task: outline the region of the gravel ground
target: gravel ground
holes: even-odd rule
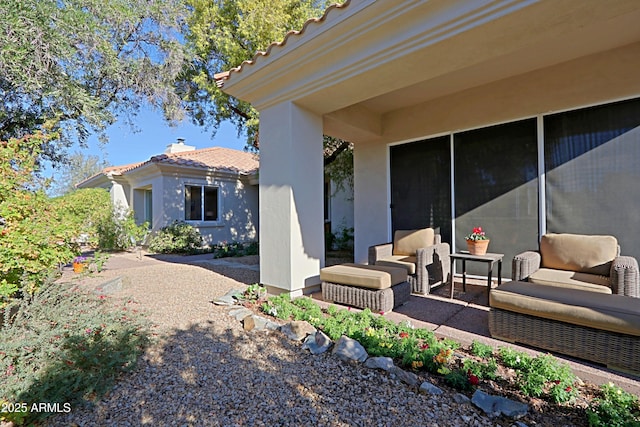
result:
[[[184,264],[128,254],[118,254],[111,257],[106,270],[96,278],[75,279],[89,288],[116,276],[123,277],[123,289],[112,296],[132,298],[149,314],[156,327],[158,338],[142,357],[136,370],[122,377],[110,393],[96,403],[50,419],[49,426],[259,426],[266,425],[289,426],[488,426],[499,425],[484,416],[473,405],[456,403],[449,392],[437,397],[418,394],[383,371],[374,371],[355,364],[344,362],[328,354],[313,356],[301,349],[300,343],[290,341],[278,332],[244,331],[240,323],[227,314],[230,308],[212,305],[211,300],[228,292],[258,281],[258,272],[248,269]],[[240,260],[250,266],[249,260]]]

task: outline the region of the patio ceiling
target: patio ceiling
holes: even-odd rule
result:
[[[598,0],[563,1],[452,1],[446,0],[385,2],[366,0],[350,2],[345,8],[332,8],[322,20],[309,23],[303,31],[289,36],[283,44],[274,45],[266,55],[258,55],[255,60],[232,71],[222,80],[225,92],[252,103],[258,110],[283,102],[291,101],[324,117],[324,133],[355,141],[381,139],[388,128],[397,127],[404,114],[391,114],[469,89],[640,41],[640,2],[633,0],[604,1]]]

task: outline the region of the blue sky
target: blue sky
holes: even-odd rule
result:
[[[154,155],[161,154],[169,143],[176,142],[177,138],[184,138],[187,145],[194,145],[197,149],[218,146],[241,150],[245,147],[244,139],[238,139],[236,129],[229,123],[223,123],[216,133],[215,137],[211,138],[211,132],[196,126],[186,119],[177,127],[170,127],[163,119],[161,114],[148,110],[144,110],[137,116],[137,125],[140,131],[135,133],[125,124],[117,123],[108,129],[109,142],[101,147],[96,138],[92,137],[88,149],[83,152],[89,154],[98,155],[106,160],[112,165],[120,165],[145,160]]]
[[[127,125],[118,121],[106,130],[110,140],[106,145],[99,143],[97,137],[93,136],[88,140],[88,148],[81,148],[75,145],[69,149],[69,154],[78,151],[86,155],[96,155],[105,160],[111,165],[120,165],[147,160],[152,156],[163,153],[169,143],[176,142],[177,138],[184,138],[186,144],[194,146],[198,149],[217,146],[243,150],[245,146],[244,137],[238,138],[236,130],[230,123],[222,123],[215,136],[211,138],[211,132],[192,124],[187,118],[178,127],[171,127],[164,121],[160,112],[155,112],[150,109],[142,109],[136,120],[139,132],[135,132]],[[51,170],[46,166],[44,176],[50,176]]]

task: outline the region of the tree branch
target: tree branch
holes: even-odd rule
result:
[[[324,159],[324,165],[325,167],[329,165],[334,162],[339,155],[340,154],[348,149],[350,145],[350,143],[346,141],[342,141],[342,143],[328,156]]]

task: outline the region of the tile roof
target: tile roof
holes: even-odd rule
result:
[[[259,166],[258,154],[221,147],[212,147],[203,149],[167,154],[162,154],[151,157],[148,161],[142,163],[127,170],[132,170],[143,165],[151,163],[158,163],[192,167],[207,169],[214,169],[240,173],[241,174],[250,174],[256,172]]]
[[[305,22],[301,30],[295,30],[289,31],[281,42],[277,42],[271,43],[265,51],[259,51],[253,56],[251,60],[245,60],[238,66],[226,71],[214,74],[214,78],[218,87],[221,88],[224,86],[224,81],[230,78],[232,73],[240,73],[246,66],[253,65],[261,57],[269,56],[274,48],[283,48],[286,44],[290,37],[303,35],[308,27],[313,23],[320,24],[325,21],[329,13],[333,10],[344,9],[351,3],[351,0],[345,0],[343,3],[330,5],[324,12],[322,16],[318,18],[311,18]]]
[[[146,165],[154,163],[161,164],[167,164],[205,169],[213,169],[230,172],[234,172],[245,175],[249,175],[257,172],[259,165],[259,158],[257,154],[221,147],[212,147],[203,149],[167,154],[162,154],[154,156],[146,161],[117,166],[111,166],[104,169],[99,173],[88,178],[78,185],[91,180],[101,175],[121,175]]]

